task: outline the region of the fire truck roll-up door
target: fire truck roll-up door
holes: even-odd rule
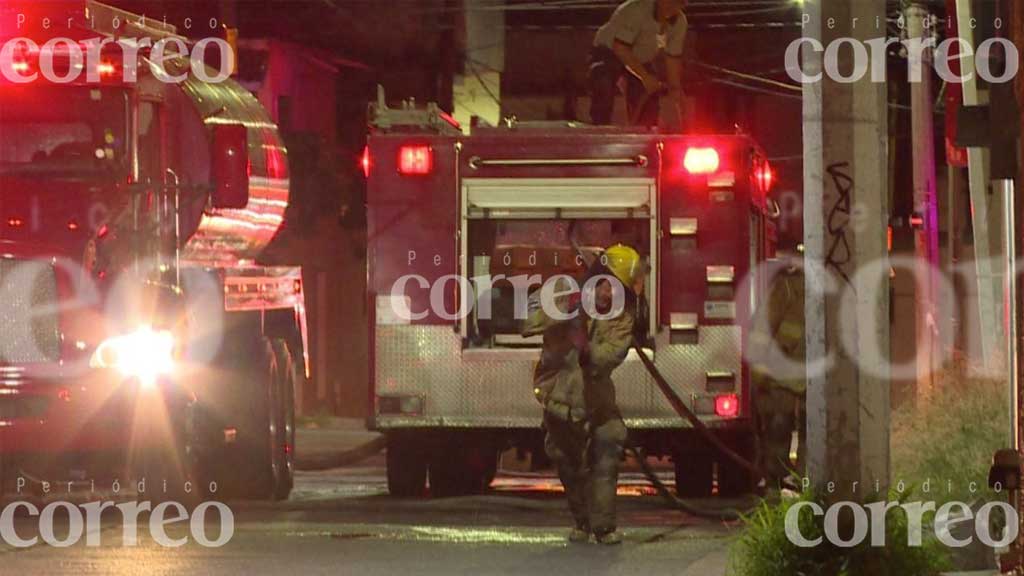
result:
[[[473,259],[465,256],[471,253],[469,245],[471,221],[477,220],[632,220],[648,229],[649,246],[647,250],[652,262],[656,261],[657,247],[657,182],[650,178],[463,178],[461,189],[461,211],[459,237],[460,273],[468,279],[481,272],[473,269]],[[646,295],[651,305],[649,333],[656,333],[657,267],[652,265],[646,286]],[[466,316],[461,320],[460,333],[466,339],[471,316]],[[637,246],[643,253],[645,247]]]

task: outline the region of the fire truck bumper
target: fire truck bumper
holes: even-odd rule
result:
[[[135,430],[140,422],[150,422],[166,412],[164,397],[158,392],[143,390],[134,382],[125,380],[114,370],[90,370],[80,376],[70,379],[39,379],[5,380],[0,388],[0,470],[8,479],[13,475],[23,475],[56,481],[93,479],[117,474],[122,468],[136,437]]]

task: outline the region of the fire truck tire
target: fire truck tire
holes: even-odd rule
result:
[[[400,432],[392,432],[387,435],[386,461],[387,477],[387,482],[390,495],[400,498],[419,498],[425,494],[427,482],[427,459],[424,453],[424,446],[408,435]]]
[[[449,497],[469,495],[482,493],[488,488],[496,474],[498,454],[497,449],[489,443],[459,438],[455,438],[450,441],[442,443],[430,462],[429,473],[431,495],[437,497]]]
[[[454,451],[447,455],[436,455],[429,465],[429,479],[431,496],[441,498],[462,496],[471,494],[477,491],[468,464],[461,451]]]
[[[676,452],[673,456],[677,495],[681,498],[705,498],[711,496],[713,487],[713,474],[714,462],[710,455],[705,453],[692,453]]]
[[[755,479],[750,471],[726,457],[720,457],[718,463],[718,476],[719,496],[726,497],[734,497],[753,492],[755,487]],[[749,460],[754,460],[754,438],[750,435],[746,435],[730,443],[731,447],[740,455]]]
[[[274,453],[279,462],[278,466],[280,473],[275,489],[274,500],[287,500],[294,486],[295,460],[295,389],[298,378],[297,367],[287,344],[283,339],[275,339],[272,343],[280,375],[277,380],[279,405],[277,413],[277,443]]]

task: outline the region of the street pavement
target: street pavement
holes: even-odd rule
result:
[[[300,472],[291,500],[279,503],[229,502],[235,522],[233,538],[223,547],[207,548],[196,542],[186,521],[168,526],[168,537],[189,539],[180,548],[164,548],[150,538],[146,516],[140,517],[138,546],[123,546],[124,521],[117,509],[105,511],[101,529],[93,534],[100,546],[86,546],[86,538],[65,549],[42,544],[24,549],[0,542],[0,565],[4,574],[32,575],[171,574],[257,575],[268,574],[448,575],[453,574],[621,574],[715,576],[726,574],[729,549],[737,525],[695,518],[666,508],[637,472],[626,472],[619,490],[619,509],[626,540],[622,546],[570,545],[564,540],[571,521],[557,480],[553,475],[506,471],[498,476],[491,491],[485,495],[444,499],[396,500],[387,496],[383,456],[378,454],[355,465],[329,470]],[[373,439],[372,435],[354,429],[299,433],[298,454],[306,443],[316,460],[332,447],[353,448]],[[19,538],[30,538],[38,533],[40,519],[22,514],[14,522]],[[118,499],[109,494],[80,493],[66,499],[79,502],[135,499],[123,491]],[[205,537],[216,540],[221,528],[215,511],[206,516]],[[68,533],[65,521],[54,531],[58,540]],[[347,436],[339,445],[324,438]]]
[[[558,481],[551,473],[529,473],[509,457],[488,494],[467,497],[402,500],[387,496],[383,454],[365,457],[365,448],[379,438],[363,429],[360,421],[333,421],[316,429],[299,430],[297,452],[301,467],[291,499],[283,503],[228,502],[233,521],[231,539],[218,548],[199,544],[194,531],[201,528],[207,540],[217,540],[223,528],[215,511],[208,513],[204,526],[183,521],[168,525],[167,537],[184,539],[182,547],[168,548],[153,540],[147,514],[139,516],[137,545],[125,546],[123,517],[117,509],[106,510],[102,524],[67,549],[41,543],[27,548],[14,547],[9,533],[0,538],[0,574],[35,575],[261,575],[265,574],[391,576],[471,574],[633,575],[720,576],[729,574],[730,548],[739,532],[739,524],[700,519],[666,507],[635,468],[627,468],[620,480],[618,508],[625,539],[621,546],[571,545],[564,540],[571,522]],[[118,502],[138,500],[128,489],[120,493],[80,490],[35,502],[39,507],[58,499],[79,504],[101,500]],[[26,539],[41,536],[39,518],[20,513],[14,520],[15,536]],[[52,540],[62,540],[69,532],[66,512],[58,512]],[[699,503],[704,507],[747,507],[753,502],[712,500]],[[340,468],[323,469],[325,462],[350,461],[354,454],[362,459]],[[658,474],[671,483],[671,470],[663,465]],[[988,576],[991,572],[977,572],[969,576]]]

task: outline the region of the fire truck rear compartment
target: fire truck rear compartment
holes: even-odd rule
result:
[[[533,273],[545,278],[558,273],[581,273],[569,240],[569,222],[576,220],[575,237],[579,245],[597,250],[617,241],[633,245],[652,264],[645,291],[650,308],[650,356],[679,393],[710,426],[732,427],[741,411],[725,417],[715,413],[717,396],[734,394],[734,408],[742,398],[741,326],[731,321],[700,322],[697,316],[672,319],[687,326],[659,326],[660,283],[657,181],[652,178],[462,178],[459,241],[459,275],[468,278],[483,275]],[[491,319],[481,318],[476,303],[462,303],[473,311],[451,324],[377,322],[374,333],[376,409],[374,423],[380,430],[412,427],[528,429],[539,427],[542,409],[531,392],[533,368],[539,356],[539,340],[523,340],[514,316],[514,288],[501,280],[481,296],[491,303]],[[630,429],[688,429],[662,396],[633,350],[615,373],[618,403]],[[677,331],[693,332],[693,339],[673,338]]]

